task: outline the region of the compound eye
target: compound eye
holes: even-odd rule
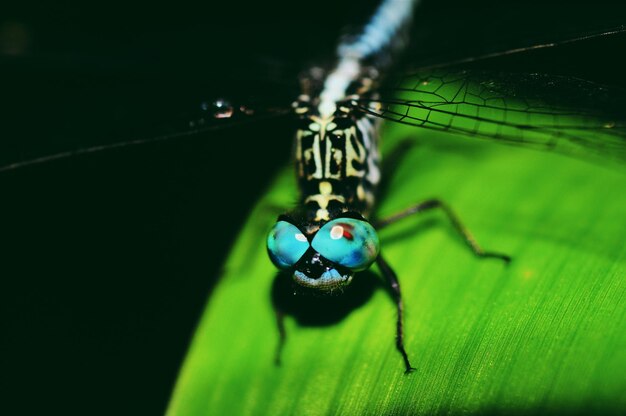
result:
[[[294,225],[285,221],[278,221],[270,231],[267,238],[267,247],[269,256],[274,265],[280,269],[287,269],[295,265],[308,249],[310,245],[305,235]]]
[[[323,256],[329,260],[354,271],[359,271],[367,269],[377,258],[379,251],[379,239],[375,230],[368,222],[350,218],[339,218],[325,224],[317,233],[313,239],[311,246]]]

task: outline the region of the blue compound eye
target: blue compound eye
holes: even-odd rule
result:
[[[379,252],[379,240],[376,231],[368,222],[350,218],[339,218],[325,224],[317,233],[313,239],[311,246],[324,257],[331,261],[350,269],[354,271],[358,271],[366,269],[376,260]]]
[[[303,255],[309,249],[309,243],[306,237],[297,227],[290,223],[285,221],[278,221],[269,233],[267,239],[267,247],[270,258],[276,267],[283,269],[291,268]]]

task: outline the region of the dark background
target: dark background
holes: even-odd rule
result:
[[[3,406],[16,406],[14,414],[162,414],[192,333],[227,252],[251,208],[278,169],[288,161],[292,131],[289,120],[268,120],[159,142],[67,158],[0,173],[0,306],[1,319],[0,388]],[[0,166],[74,149],[165,135],[186,130],[189,121],[201,117],[200,102],[222,96],[288,105],[296,92],[295,75],[309,62],[330,57],[341,29],[346,23],[359,26],[377,2],[324,0],[313,2],[176,2],[164,6],[149,2],[72,2],[26,3],[0,14]],[[405,64],[428,64],[559,39],[626,23],[624,9],[606,1],[573,5],[568,2],[506,4],[425,0],[416,17],[413,43],[405,57]],[[560,73],[623,86],[625,38],[621,35],[556,48],[483,61],[472,66],[500,70]]]

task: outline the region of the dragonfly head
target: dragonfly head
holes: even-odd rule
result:
[[[323,292],[329,292],[349,284],[356,272],[367,269],[377,258],[379,251],[379,239],[372,225],[358,214],[345,213],[340,216],[323,223],[299,223],[286,216],[281,216],[270,231],[267,238],[267,246],[269,257],[277,268],[291,273],[294,281],[297,285]]]

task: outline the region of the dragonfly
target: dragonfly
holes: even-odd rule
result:
[[[268,236],[267,249],[272,262],[293,281],[295,294],[302,290],[325,294],[340,292],[351,283],[356,274],[376,263],[395,299],[397,312],[396,329],[396,347],[403,359],[406,373],[414,371],[403,342],[403,301],[398,277],[381,253],[378,230],[412,215],[435,209],[442,210],[476,256],[487,258],[496,258],[508,263],[511,259],[508,255],[483,249],[455,213],[443,200],[433,199],[419,202],[392,216],[374,221],[370,217],[380,176],[378,148],[378,121],[385,119],[419,127],[559,149],[564,144],[620,156],[625,143],[626,124],[616,120],[608,109],[592,102],[590,90],[604,95],[603,87],[587,85],[581,81],[570,84],[563,79],[557,88],[572,91],[567,105],[560,105],[547,96],[555,82],[555,78],[538,75],[515,76],[515,81],[476,75],[470,80],[467,72],[428,71],[403,79],[392,87],[391,98],[381,98],[377,87],[380,65],[375,61],[388,60],[396,44],[402,42],[401,33],[410,25],[414,2],[399,0],[384,0],[359,34],[339,44],[336,63],[328,72],[316,67],[302,78],[303,92],[293,106],[299,121],[294,148],[295,166],[300,192],[299,207],[280,216]],[[285,338],[282,311],[277,312],[281,338],[279,353]],[[588,110],[572,106],[572,94],[581,94],[580,104],[587,104]]]
[[[621,28],[611,25],[609,30],[584,31],[573,36],[558,35],[553,48],[549,37],[540,42],[514,46],[513,50],[520,50],[518,55],[505,48],[493,54],[470,51],[465,54],[426,53],[407,49],[403,59],[423,62],[417,69],[387,77],[389,81],[380,90],[380,98],[356,99],[347,103],[360,113],[376,118],[460,134],[470,138],[482,138],[551,150],[582,157],[595,153],[607,158],[624,159],[622,92],[567,76],[516,74],[503,74],[470,70],[492,59],[509,59],[514,56],[542,53],[543,45],[546,49],[567,48],[571,45],[608,41],[620,37]],[[27,153],[25,157],[5,156],[2,166],[3,174],[8,175],[68,160],[73,160],[102,154],[109,150],[124,150],[161,140],[184,143],[186,138],[197,137],[219,131],[221,135],[228,127],[269,117],[284,121],[292,115],[291,102],[298,96],[295,92],[280,108],[252,106],[254,115],[247,108],[233,107],[218,101],[216,106],[199,107],[203,115],[195,118],[185,118],[185,126],[180,126],[180,132],[173,133],[164,129],[164,134],[109,144],[74,148],[33,157]],[[416,9],[414,21],[419,31],[420,13],[427,17],[428,7],[435,8],[435,16],[445,11],[425,1]],[[535,119],[505,123],[503,110],[525,114],[536,114]],[[462,102],[454,101],[459,90],[465,93]],[[329,37],[335,40],[337,35],[324,33],[321,38]],[[462,10],[458,12],[460,21],[464,19]],[[504,98],[512,98],[508,104],[503,103]],[[432,47],[427,44],[422,44],[424,50]],[[364,16],[362,20],[367,21],[366,12],[361,12]],[[92,126],[86,133],[97,130]],[[408,358],[403,356],[409,369]],[[570,124],[576,120],[583,124]],[[604,140],[595,139],[600,134]]]

